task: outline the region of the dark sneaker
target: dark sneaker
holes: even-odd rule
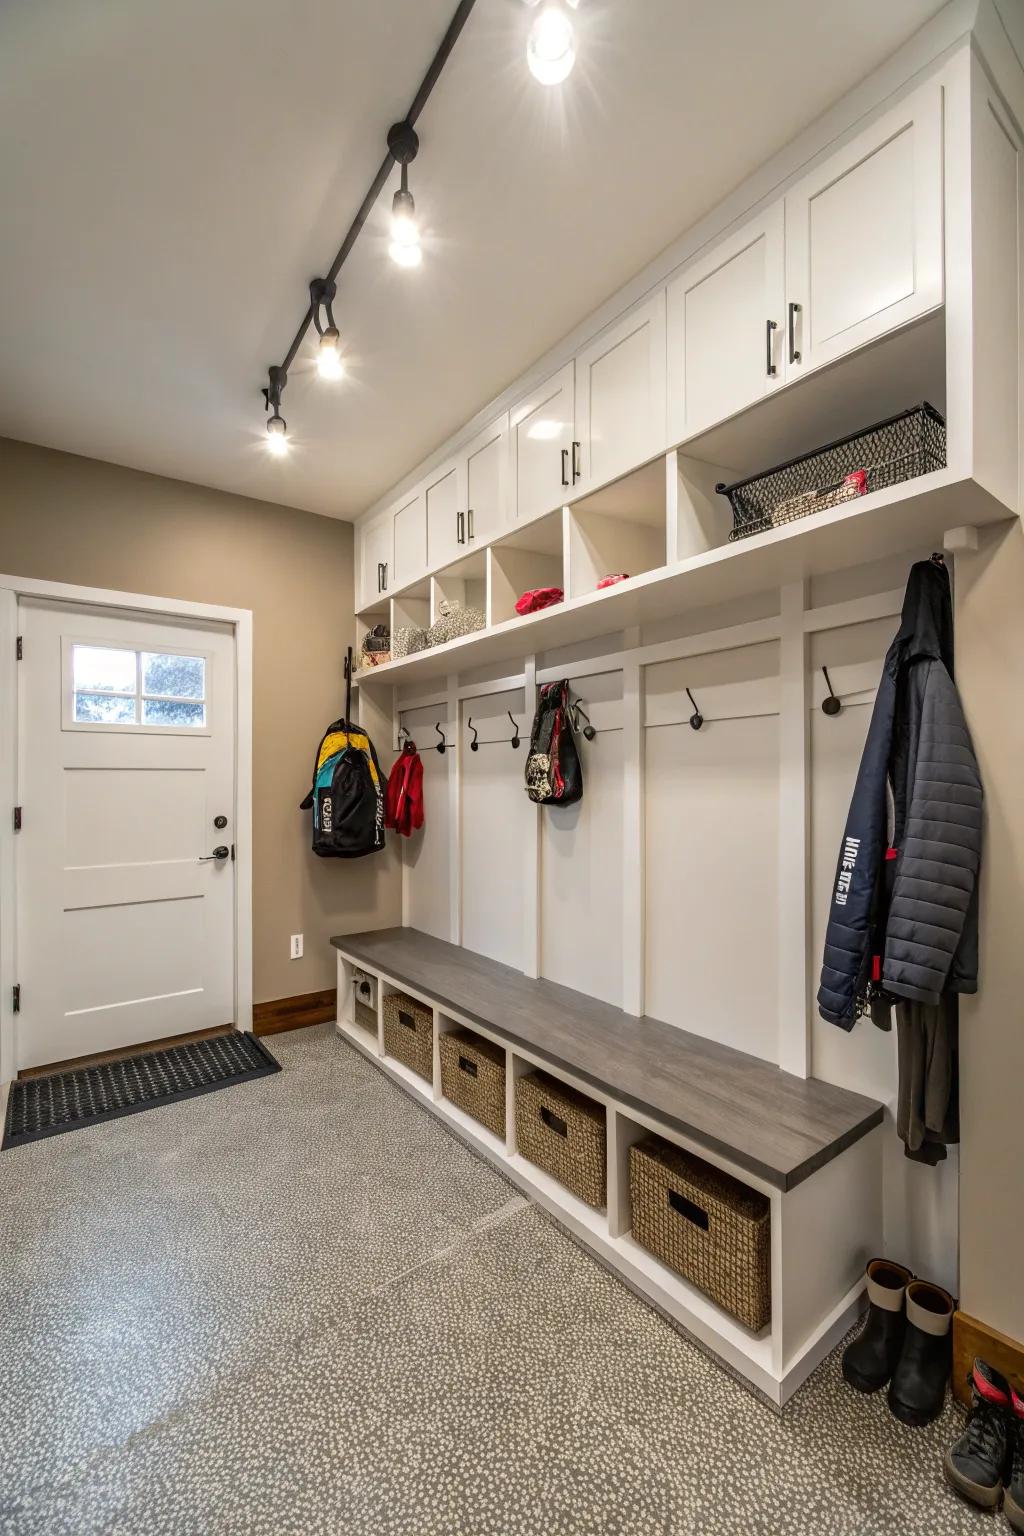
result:
[[[944,1468],[947,1479],[958,1492],[981,1509],[996,1510],[1003,1498],[1003,1484],[1010,1448],[1010,1388],[1005,1378],[981,1359],[975,1359],[971,1376],[972,1404],[964,1431],[945,1454]]]
[[[1010,1384],[1010,1409],[1009,1432],[1011,1443],[1011,1462],[1009,1479],[1004,1498],[1004,1513],[1010,1524],[1016,1532],[1024,1533],[1024,1380],[1016,1377]]]
[[[915,1427],[921,1427],[933,1421],[942,1410],[951,1368],[952,1352],[951,1328],[954,1309],[953,1298],[941,1288],[915,1279],[908,1285],[905,1298],[906,1328],[902,1350],[889,1387],[888,1401],[891,1412],[902,1422]]]
[[[905,1330],[904,1295],[912,1276],[908,1269],[883,1259],[874,1259],[867,1265],[867,1290],[869,1306],[864,1328],[843,1354],[842,1367],[844,1377],[856,1390],[866,1393],[877,1391],[889,1381],[901,1354]]]

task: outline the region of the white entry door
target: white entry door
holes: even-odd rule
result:
[[[19,789],[22,823],[17,837],[17,978],[21,992],[16,1064],[23,1069],[234,1022],[235,926],[235,641],[229,626],[185,624],[118,611],[24,599],[18,605],[24,657],[19,664]]]

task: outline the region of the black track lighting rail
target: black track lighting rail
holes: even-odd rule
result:
[[[474,7],[476,0],[461,0],[402,123],[394,125],[388,136],[388,150],[362,201],[322,284],[332,287],[396,164],[407,164],[416,154],[416,135],[412,132]],[[280,393],[287,381],[287,373],[316,317],[315,308],[311,302],[280,365],[270,370],[271,384],[277,395],[276,405],[280,405]]]

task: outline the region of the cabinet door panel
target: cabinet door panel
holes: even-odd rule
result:
[[[666,444],[665,409],[665,294],[663,289],[601,333],[577,356],[575,368],[575,401],[576,437],[579,443],[579,472],[571,474],[577,496],[615,479],[664,451]]]
[[[393,569],[388,582],[388,590],[395,590],[422,575],[426,571],[427,557],[427,534],[424,495],[418,488],[395,507],[393,514],[393,534],[394,540]]]
[[[920,316],[943,301],[942,226],[942,90],[935,82],[912,94],[807,176],[786,195],[786,230],[787,300],[802,306],[795,316],[794,347],[801,356],[789,360],[789,378],[828,362]]]
[[[454,561],[463,552],[460,540],[464,540],[463,502],[460,493],[460,477],[456,463],[452,461],[435,472],[428,481],[425,489],[428,555],[431,569],[437,569]]]
[[[360,584],[360,608],[364,609],[375,606],[382,600],[385,580],[389,576],[392,559],[392,522],[390,514],[363,527],[361,535]]]
[[[503,415],[475,439],[465,451],[467,512],[467,542],[479,547],[491,540],[504,529],[507,519],[508,459],[508,416]]]
[[[679,442],[746,408],[783,382],[784,258],[783,204],[779,201],[680,272],[668,284],[668,405],[670,442]]]
[[[524,522],[560,507],[571,495],[569,470],[574,424],[573,401],[574,364],[570,363],[534,391],[513,409],[510,420],[517,521]]]

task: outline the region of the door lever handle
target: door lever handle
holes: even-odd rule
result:
[[[197,862],[208,862],[212,861],[221,862],[229,858],[230,850],[227,845],[219,845],[213,851],[211,855],[198,857]]]

